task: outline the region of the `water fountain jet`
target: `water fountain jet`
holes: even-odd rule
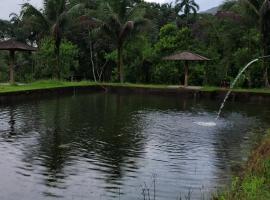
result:
[[[231,85],[230,88],[225,97],[222,104],[221,105],[216,118],[217,121],[220,117],[222,111],[224,107],[227,100],[232,92],[233,89],[237,82],[241,76],[248,68],[250,66],[254,63],[259,61],[260,60],[265,58],[269,58],[270,56],[270,55],[266,55],[268,56],[263,56],[255,59],[248,63],[239,73]]]
[[[226,102],[231,94],[234,87],[241,76],[248,68],[250,66],[256,62],[257,62],[262,59],[269,58],[270,56],[270,55],[266,55],[268,56],[263,56],[255,59],[250,62],[242,69],[241,70],[231,85],[229,90],[226,95],[222,103],[218,112],[218,114],[216,118],[216,122],[219,119]],[[211,127],[217,126],[215,122],[196,122],[194,123],[200,126]]]

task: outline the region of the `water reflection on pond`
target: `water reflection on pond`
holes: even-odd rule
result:
[[[122,199],[143,199],[142,192],[146,186],[153,190],[153,179],[156,183],[156,195],[159,200],[175,199],[180,196],[184,197],[190,192],[193,199],[199,199],[203,196],[207,199],[210,193],[229,182],[232,172],[231,168],[245,159],[252,144],[269,121],[270,108],[262,104],[228,103],[223,118],[213,127],[202,127],[194,122],[211,121],[215,118],[219,102],[207,100],[186,100],[174,97],[106,94],[98,93],[96,94],[84,94],[44,100],[31,101],[14,105],[0,107],[0,199],[11,200],[61,199],[119,199],[119,193]]]

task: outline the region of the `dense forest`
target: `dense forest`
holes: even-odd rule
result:
[[[181,62],[166,61],[161,58],[176,52],[185,50],[200,54],[212,60],[208,62],[194,62],[190,69],[190,84],[218,86],[225,82],[231,82],[236,76],[241,68],[251,60],[257,57],[270,54],[270,0],[232,0],[226,1],[219,7],[217,12],[211,13],[205,13],[199,12],[199,5],[193,0],[178,0],[174,3],[168,4],[149,3],[142,0],[44,0],[41,11],[28,3],[22,5],[20,13],[11,13],[9,21],[0,20],[0,30],[1,40],[12,38],[27,43],[32,46],[38,47],[38,51],[34,53],[16,53],[16,80],[22,82],[29,82],[41,79],[86,80],[112,82],[148,83],[165,84],[183,84],[184,68]],[[269,64],[266,60],[252,66],[240,80],[238,87],[269,87],[269,75],[268,70]],[[8,53],[3,51],[0,54],[0,81],[8,81]]]

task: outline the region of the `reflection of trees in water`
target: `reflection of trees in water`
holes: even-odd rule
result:
[[[47,104],[42,104],[41,113],[42,113],[44,122],[43,126],[44,130],[41,130],[41,136],[39,139],[39,151],[37,156],[42,157],[42,165],[45,166],[49,176],[47,180],[49,182],[58,182],[57,177],[63,178],[60,176],[63,172],[62,170],[65,164],[69,159],[68,153],[68,149],[64,149],[60,148],[66,141],[64,128],[68,128],[69,124],[69,120],[66,115],[64,111],[66,105],[64,101],[59,101],[61,100],[57,98],[51,101]]]
[[[47,176],[45,184],[55,186],[57,182],[62,182],[65,177],[70,173],[74,175],[80,170],[80,162],[73,161],[74,155],[78,157],[75,159],[88,158],[91,165],[96,165],[96,169],[104,178],[109,184],[113,184],[123,177],[126,171],[132,170],[136,171],[137,158],[141,156],[144,146],[143,136],[140,133],[141,124],[137,124],[136,119],[132,118],[131,112],[136,110],[136,105],[133,101],[127,102],[127,99],[120,96],[114,95],[92,94],[94,95],[82,95],[75,97],[62,98],[40,102],[34,114],[26,110],[22,111],[19,105],[16,109],[25,114],[24,117],[18,119],[22,125],[17,130],[28,132],[33,130],[32,123],[36,124],[35,130],[39,133],[34,144],[25,142],[24,153],[26,157],[23,159],[34,165],[41,165],[44,169],[40,173]],[[78,165],[78,171],[74,170],[68,171],[64,170],[66,166],[70,167]],[[35,117],[41,115],[40,119]],[[31,109],[32,105],[27,108]]]
[[[5,131],[5,134],[9,134],[11,136],[25,135],[30,132],[28,131],[30,130],[34,130],[38,129],[40,118],[39,120],[39,115],[37,115],[38,110],[36,102],[32,102],[30,106],[26,104],[20,104],[20,106],[15,105],[11,104],[4,109],[1,114],[1,115],[6,117],[1,120],[6,121],[9,126],[8,130],[1,130],[1,132]],[[27,118],[24,117],[27,116]]]
[[[14,111],[14,107],[12,107],[14,106],[10,107],[9,112],[9,117],[10,117],[8,122],[10,126],[9,134],[11,135],[15,135],[16,134],[15,131],[15,118],[14,120],[15,115]]]
[[[128,102],[128,99],[117,95],[105,95],[107,96],[101,95],[87,96],[81,97],[80,104],[77,111],[71,113],[74,113],[73,117],[75,120],[79,119],[80,123],[74,123],[75,125],[74,130],[78,133],[78,137],[75,141],[79,143],[83,149],[86,149],[88,153],[81,155],[91,160],[97,160],[97,165],[105,176],[108,183],[113,183],[124,176],[124,174],[127,168],[135,170],[137,169],[136,165],[137,159],[143,151],[144,145],[144,139],[140,132],[141,127],[136,120],[132,118],[132,111],[136,111],[136,103]],[[80,125],[83,125],[84,129],[82,131]]]

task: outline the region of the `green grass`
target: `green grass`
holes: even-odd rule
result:
[[[60,88],[82,86],[112,86],[119,87],[140,88],[146,88],[150,89],[153,88],[160,89],[164,89],[168,87],[165,85],[154,85],[136,84],[126,83],[122,84],[118,83],[97,83],[88,81],[72,82],[63,81],[49,80],[44,80],[42,81],[37,81],[32,83],[20,85],[8,85],[0,84],[0,93],[7,93],[12,92],[27,91],[34,90],[47,89]]]
[[[244,173],[239,176],[235,178],[229,190],[224,192],[214,199],[221,200],[263,200],[270,199],[270,130],[268,133],[262,140],[260,144],[252,153],[248,162],[245,167]]]
[[[0,85],[0,93],[7,93],[12,92],[25,91],[42,89],[46,89],[61,88],[75,86],[86,86],[95,85],[95,83],[85,81],[79,82],[69,82],[61,81],[48,80],[44,81],[39,81],[27,84],[19,85]]]
[[[32,83],[21,85],[6,85],[0,84],[0,93],[5,93],[14,92],[25,91],[43,89],[63,88],[67,87],[82,86],[99,86],[97,85],[106,86],[122,87],[131,88],[135,88],[156,89],[173,89],[168,86],[169,85],[146,84],[142,84],[124,83],[125,84],[117,83],[97,83],[88,81],[72,82],[63,81],[51,80],[45,80],[41,81],[37,81]],[[265,94],[270,94],[270,89],[235,89],[232,91],[239,92]],[[197,90],[206,92],[210,92],[227,91],[227,89],[216,87],[201,87],[203,88]]]

